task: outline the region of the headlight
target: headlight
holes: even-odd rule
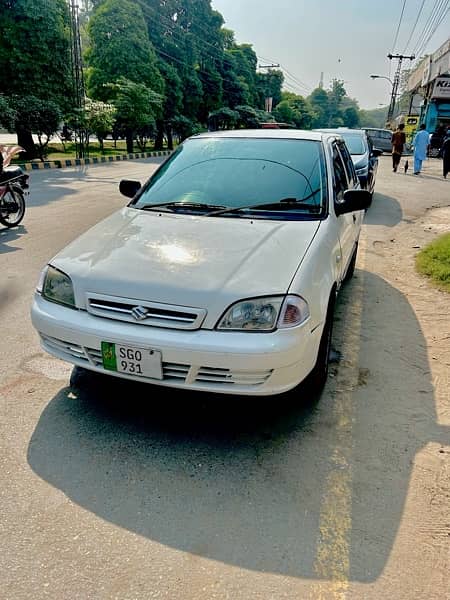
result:
[[[217,328],[222,330],[255,331],[272,331],[277,328],[287,328],[294,327],[306,321],[309,317],[309,308],[307,302],[299,296],[288,295],[288,296],[267,297],[250,299],[238,302],[230,307],[218,323]]]
[[[38,284],[37,291],[40,291],[43,297],[49,301],[75,308],[75,302],[72,282],[68,275],[49,265],[42,273]]]

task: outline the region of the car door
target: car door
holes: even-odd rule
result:
[[[347,189],[352,189],[356,185],[354,180],[348,175],[349,168],[346,169],[341,151],[347,153],[349,161],[353,164],[351,158],[344,144],[336,141],[332,144],[333,167],[333,182],[334,204],[335,206],[343,201],[344,194]],[[343,277],[352,255],[355,243],[355,223],[356,225],[355,213],[346,213],[337,217],[338,231],[341,249],[341,254],[339,258],[341,277]]]
[[[368,184],[367,189],[371,192],[373,191],[375,183],[376,175],[378,167],[378,158],[373,155],[374,146],[370,138],[367,138],[367,141],[369,149],[369,165],[368,180]]]

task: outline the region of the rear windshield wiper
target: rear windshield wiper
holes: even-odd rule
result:
[[[160,209],[160,208],[173,209],[183,208],[197,210],[195,209],[205,210],[226,209],[226,207],[222,205],[216,205],[204,203],[184,202],[166,202],[162,203],[152,204],[145,205],[141,207],[135,207],[142,210],[149,211]]]
[[[284,198],[275,202],[255,204],[241,207],[227,208],[211,212],[206,216],[217,216],[249,210],[281,210],[302,209],[312,213],[319,214],[322,210],[322,206],[313,204],[289,197],[290,198]],[[308,198],[321,190],[317,190],[312,194],[306,197]]]

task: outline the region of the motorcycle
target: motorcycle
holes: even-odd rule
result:
[[[25,214],[25,197],[28,193],[29,185],[28,183],[29,175],[22,170],[19,166],[15,167],[9,166],[12,157],[25,150],[19,146],[0,146],[0,224],[9,228],[17,226],[22,220]]]

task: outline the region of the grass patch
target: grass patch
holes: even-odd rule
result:
[[[450,292],[450,232],[438,238],[421,251],[416,258],[416,265],[419,272],[427,276],[441,289]]]
[[[104,150],[102,154],[98,142],[91,142],[89,146],[89,155],[84,156],[91,158],[104,156],[119,155],[127,154],[126,149],[126,140],[117,140],[117,147],[114,147],[114,142],[110,140],[104,141]],[[65,145],[65,152],[62,144],[52,142],[48,147],[48,155],[45,160],[49,161],[71,159],[76,159],[76,149],[75,144],[70,142]],[[11,162],[13,164],[20,164],[24,162],[18,154]],[[154,151],[153,143],[146,146],[145,152],[150,152]],[[133,151],[133,153],[140,153],[142,152],[135,144]],[[35,162],[40,162],[39,159],[35,159]]]

